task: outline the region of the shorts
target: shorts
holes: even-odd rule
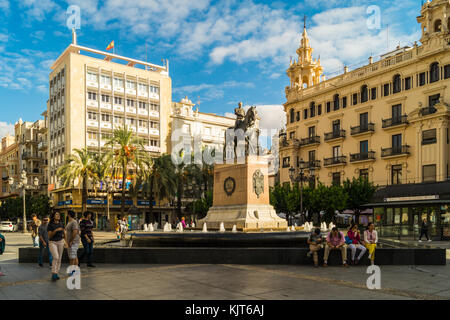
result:
[[[68,248],[68,255],[70,260],[76,259],[77,258],[77,254],[79,246],[79,242],[74,242],[71,247]]]

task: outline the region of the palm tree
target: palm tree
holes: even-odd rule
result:
[[[166,154],[156,158],[146,157],[144,161],[143,167],[145,174],[145,190],[149,200],[149,207],[150,217],[153,213],[153,207],[154,195],[156,195],[159,200],[166,198],[170,198],[176,191],[177,187],[176,181],[175,168],[170,155]]]
[[[114,170],[115,168],[114,176],[122,174],[122,185],[121,208],[121,214],[123,217],[125,210],[126,180],[131,168],[137,168],[143,155],[143,149],[142,140],[137,137],[134,132],[126,126],[123,127],[116,129],[105,145],[113,147]]]
[[[94,163],[93,161],[94,181],[94,185],[102,183],[105,191],[105,183],[107,189],[108,187],[107,182],[109,181],[113,171],[112,169],[113,159],[111,152],[103,153],[95,153],[93,156]],[[105,207],[106,214],[108,225],[110,220],[108,207]],[[107,196],[106,197],[106,201],[109,201],[109,190],[106,189]],[[108,202],[106,206],[109,206]],[[109,225],[107,227],[109,230]]]
[[[82,212],[86,211],[87,203],[87,183],[89,179],[95,179],[94,167],[93,154],[86,149],[74,149],[74,154],[70,154],[63,165],[57,170],[57,175],[61,181],[64,186],[66,187],[73,183],[77,180],[79,181],[78,185],[82,190]]]

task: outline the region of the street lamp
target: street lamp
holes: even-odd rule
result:
[[[22,232],[25,233],[27,232],[26,217],[26,189],[28,185],[27,175],[25,170],[23,170],[20,177],[20,181],[17,185],[17,188],[22,189],[23,197],[23,228]],[[39,186],[39,181],[37,177],[36,176],[33,180],[33,184],[34,188]],[[13,177],[9,177],[8,182],[11,188],[14,184],[14,179]]]
[[[307,181],[313,179],[315,179],[315,171],[314,167],[310,167],[309,170],[309,177],[307,177],[304,171],[305,165],[306,164],[303,160],[301,158],[298,164],[298,171],[293,167],[292,166],[289,170],[289,177],[292,183],[300,183],[300,212],[303,218],[303,181]]]
[[[108,227],[107,225],[108,231],[110,228],[110,210],[109,193],[113,191],[113,187],[114,187],[111,179],[108,175],[105,180],[107,195],[106,199],[107,201],[107,219]]]

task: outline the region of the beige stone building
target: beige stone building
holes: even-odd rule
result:
[[[195,104],[186,97],[179,102],[174,102],[172,105],[170,130],[171,134],[171,139],[170,152],[177,152],[176,149],[185,148],[194,151],[194,144],[198,141],[200,149],[207,147],[222,150],[225,139],[225,131],[235,125],[235,119],[208,113],[200,112],[197,107],[194,111]]]
[[[32,195],[47,194],[47,177],[45,168],[47,153],[41,149],[41,144],[42,136],[41,131],[45,126],[45,120],[38,120],[34,122],[24,122],[21,119],[15,123],[14,130],[14,136],[7,136],[2,138],[2,147],[0,153],[0,164],[2,179],[0,189],[0,198],[5,198],[18,195],[21,191],[16,188],[16,184],[20,181],[22,172],[25,171],[27,178],[27,194]],[[8,179],[11,177],[15,183],[13,187],[9,186]],[[35,187],[34,183],[36,178],[40,186]]]
[[[422,29],[420,44],[400,48],[381,56],[379,61],[369,58],[368,64],[353,71],[344,70],[343,74],[327,80],[321,75],[323,71],[319,60],[314,60],[305,27],[298,52],[298,60],[292,62],[287,71],[291,83],[286,89],[285,111],[287,115],[287,127],[280,142],[280,183],[290,182],[289,168],[302,166],[307,174],[314,168],[315,178],[326,185],[341,184],[346,178],[365,177],[378,186],[394,186],[402,184],[421,184],[446,181],[450,178],[449,167],[450,158],[449,135],[450,109],[450,6],[448,0],[435,0],[424,4],[417,19]],[[411,202],[402,207],[398,204],[389,208],[381,207],[375,217],[387,225],[403,221],[408,228],[426,216],[435,224],[438,219],[439,211],[445,216],[449,206],[438,207],[437,203],[432,203],[437,209],[425,208],[419,213],[409,208],[417,202]],[[398,201],[414,194],[419,187],[395,193]],[[434,200],[440,196],[433,194]],[[390,200],[386,197],[381,202]]]
[[[19,192],[19,191],[11,189],[9,185],[8,180],[11,176],[14,180],[19,179],[19,149],[14,136],[6,135],[8,136],[3,137],[1,142],[0,157],[0,172],[1,176],[0,185],[0,199],[4,199],[12,196],[16,196]]]
[[[447,24],[448,1],[435,1],[424,5],[418,21],[422,26],[423,33],[420,45],[400,48],[381,57],[380,61],[374,63],[371,57],[368,65],[327,80],[323,80],[320,60],[314,60],[305,27],[298,52],[298,61],[293,61],[287,71],[291,83],[286,89],[287,101],[284,105],[287,116],[286,140],[282,141],[280,156],[281,166],[280,178],[282,183],[289,181],[289,168],[298,166],[300,160],[306,161],[306,171],[314,166],[317,179],[328,185],[334,183],[339,184],[346,178],[365,176],[378,185],[387,185],[403,183],[416,183],[430,181],[445,181],[449,176],[448,165],[450,154],[448,128],[449,121],[450,83],[450,34]]]
[[[116,128],[125,125],[132,128],[144,142],[145,149],[151,154],[157,156],[167,151],[172,89],[168,61],[162,66],[93,49],[78,45],[73,31],[73,41],[55,61],[52,65],[49,77],[49,99],[47,111],[48,123],[48,143],[49,189],[52,193],[55,207],[64,210],[72,208],[78,211],[81,205],[78,189],[63,189],[55,174],[68,155],[75,149],[87,148],[95,152],[102,152],[106,142]],[[112,210],[119,208],[120,204],[114,203]],[[95,210],[95,205],[88,205]]]

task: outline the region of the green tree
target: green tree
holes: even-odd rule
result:
[[[78,185],[82,192],[82,212],[86,211],[87,203],[86,204],[87,196],[87,183],[89,179],[93,180],[95,179],[93,155],[91,152],[86,149],[74,149],[74,154],[70,154],[63,165],[57,170],[57,175],[65,187],[75,183],[75,181],[79,181]]]
[[[144,189],[148,199],[149,199],[149,207],[150,217],[153,213],[153,203],[156,198],[160,200],[165,198],[169,198],[175,194],[177,186],[177,179],[175,173],[175,168],[170,155],[166,154],[156,158],[146,157],[143,161],[143,167],[145,174],[145,180]]]
[[[334,220],[336,211],[343,211],[346,207],[348,197],[344,190],[341,186],[326,186],[319,182],[318,186],[314,189],[310,189],[306,191],[307,200],[306,204],[309,212],[319,214],[319,222],[321,221],[320,216],[320,212],[324,210],[323,220],[328,223]]]
[[[346,179],[343,184],[343,188],[345,192],[348,196],[347,204],[346,208],[353,210],[355,214],[355,221],[359,221],[360,212],[362,211],[362,205],[369,203],[373,196],[377,188],[373,183],[364,178],[360,177],[359,179],[353,178],[352,180]]]
[[[116,129],[105,145],[113,148],[114,176],[122,175],[122,184],[121,207],[121,215],[124,216],[125,210],[126,181],[130,171],[137,168],[144,154],[142,140],[138,138],[132,130],[126,126]]]

